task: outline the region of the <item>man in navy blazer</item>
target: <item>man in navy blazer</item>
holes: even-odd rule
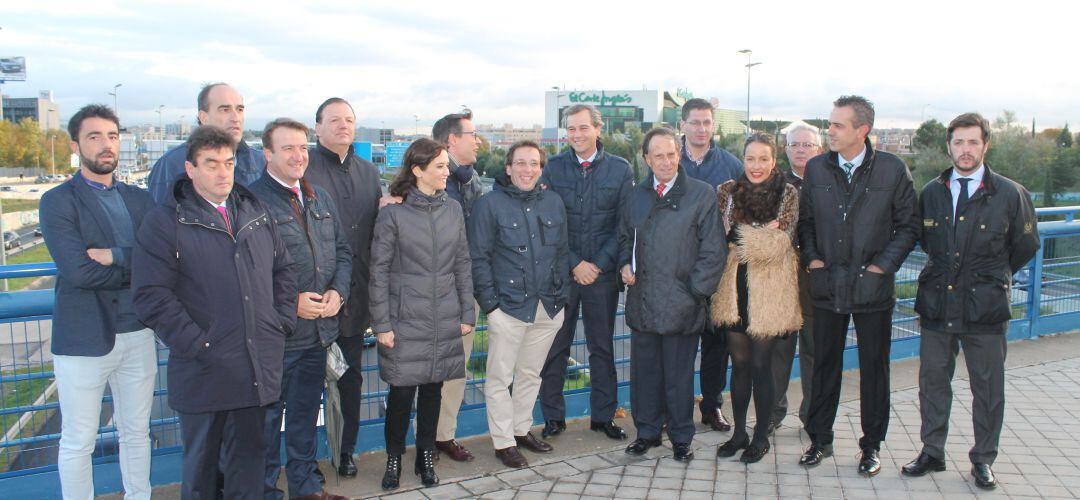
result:
[[[45,243],[57,267],[51,348],[62,419],[58,466],[64,498],[92,498],[94,494],[91,455],[95,445],[105,384],[109,383],[113,400],[113,419],[119,434],[121,471],[126,499],[149,499],[151,450],[149,426],[157,363],[154,333],[139,322],[134,311],[131,288],[131,264],[136,232],[153,204],[148,192],[113,179],[119,155],[119,121],[113,110],[101,105],[87,105],[70,119],[71,150],[80,157],[80,171],[66,182],[45,193],[40,202],[40,221]]]

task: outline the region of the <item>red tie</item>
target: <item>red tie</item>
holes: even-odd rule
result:
[[[294,194],[301,205],[303,205],[303,199],[300,193],[300,188],[298,187],[291,187],[290,189]]]
[[[225,221],[227,231],[231,234],[232,233],[230,220],[228,216],[226,208],[223,206],[217,206],[216,208],[219,213]]]
[[[658,183],[656,187],[656,190],[658,194],[658,196],[662,198],[665,190],[667,186],[663,183]]]
[[[582,168],[588,168],[591,164],[591,162],[589,161],[582,161],[581,164]]]

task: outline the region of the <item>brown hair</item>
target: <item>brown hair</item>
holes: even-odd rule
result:
[[[989,141],[991,130],[989,122],[981,115],[975,112],[968,112],[960,115],[953,119],[948,126],[947,131],[947,142],[951,142],[954,131],[959,128],[975,127],[979,127],[982,133],[983,144]]]
[[[776,154],[776,149],[773,136],[765,133],[754,133],[747,138],[744,144],[744,154],[748,146],[753,143],[760,143],[768,146],[773,155],[774,165],[769,178],[759,184],[752,183],[744,172],[737,180],[732,191],[733,208],[732,219],[737,222],[744,223],[765,223],[777,218],[786,185],[786,181],[775,166]]]
[[[429,138],[420,138],[412,143],[407,149],[404,155],[401,166],[396,176],[393,180],[389,188],[390,195],[406,198],[410,190],[417,185],[417,179],[412,170],[413,166],[418,166],[424,171],[442,152],[446,151],[446,146]]]
[[[511,166],[513,161],[514,155],[517,150],[521,148],[533,148],[540,152],[540,157],[541,169],[547,164],[546,152],[541,148],[539,144],[531,140],[519,140],[511,145],[506,155],[505,166]]]
[[[279,128],[287,128],[302,132],[305,136],[305,140],[309,133],[308,127],[301,122],[288,118],[278,118],[268,123],[265,127],[262,133],[261,138],[264,148],[272,151],[272,135],[273,131]]]

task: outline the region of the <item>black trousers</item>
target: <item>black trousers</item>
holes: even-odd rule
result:
[[[363,353],[363,335],[348,337],[341,336],[336,341],[349,367],[337,383],[340,394],[343,422],[341,441],[341,454],[353,454],[358,435],[360,418],[360,411],[363,377],[361,373]]]
[[[673,443],[690,444],[695,433],[693,418],[694,388],[693,383],[693,362],[697,352],[698,335],[691,334],[677,335],[659,335],[634,331],[631,335],[631,398],[632,414],[639,439],[659,439],[662,427],[666,420],[668,436]]]
[[[813,316],[803,314],[803,327],[796,335],[776,340],[772,365],[776,395],[776,400],[771,417],[774,422],[782,422],[788,411],[787,391],[789,386],[796,348],[798,343],[800,381],[802,396],[802,401],[799,407],[798,416],[804,427],[807,425],[809,409],[811,398],[810,394],[811,390],[814,354],[813,343]]]
[[[727,377],[729,358],[727,347],[727,335],[723,330],[709,323],[700,335],[701,357],[699,372],[699,379],[702,396],[699,408],[703,415],[722,407],[723,403],[722,394],[727,385]]]
[[[593,421],[604,422],[612,420],[617,406],[617,379],[614,361],[613,340],[619,291],[617,280],[611,279],[584,286],[571,282],[569,302],[564,312],[564,323],[554,339],[541,373],[540,406],[545,420],[565,420],[566,409],[563,391],[567,365],[576,331],[579,309],[583,317],[584,333],[589,354],[590,396],[590,413]]]
[[[414,396],[417,400],[416,448],[420,450],[435,450],[435,444],[441,401],[442,382],[413,386],[390,386],[387,399],[387,411],[384,430],[387,454],[393,456],[400,456],[404,454],[406,437],[408,431]]]
[[[831,444],[833,440],[833,427],[841,393],[843,355],[849,320],[853,320],[855,325],[860,372],[860,405],[862,436],[859,441],[860,448],[880,449],[880,444],[885,438],[889,422],[890,400],[890,361],[892,308],[884,311],[850,314],[839,314],[829,310],[814,307],[813,339],[815,351],[809,420],[806,430],[812,440],[819,444]]]
[[[265,468],[265,457],[264,426],[266,419],[267,408],[257,406],[233,410],[199,413],[186,413],[178,412],[183,450],[181,497],[186,500],[208,500],[217,498],[217,474],[219,462],[224,474],[224,496],[230,499],[262,499]]]

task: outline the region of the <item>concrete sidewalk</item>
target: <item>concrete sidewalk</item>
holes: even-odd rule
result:
[[[714,449],[731,435],[708,430],[699,423],[694,443],[696,458],[688,464],[672,461],[669,442],[643,457],[631,457],[622,452],[627,442],[616,442],[588,429],[588,420],[571,422],[567,432],[550,440],[556,451],[545,456],[525,452],[533,467],[519,470],[506,469],[494,457],[490,440],[485,435],[461,441],[478,456],[475,462],[464,464],[443,460],[435,467],[443,481],[439,487],[424,489],[412,473],[413,448],[405,455],[402,488],[383,498],[408,499],[443,498],[664,498],[890,498],[933,498],[1080,497],[1080,369],[1080,332],[1010,343],[1006,377],[1006,414],[999,457],[994,467],[1000,485],[990,493],[976,488],[969,475],[968,450],[972,443],[971,402],[962,355],[957,364],[947,457],[948,470],[919,478],[904,478],[899,472],[901,466],[915,457],[921,447],[917,381],[918,359],[892,363],[892,415],[888,436],[881,450],[882,472],[870,480],[855,473],[859,450],[858,379],[856,371],[845,372],[841,406],[836,420],[835,455],[809,471],[797,464],[799,456],[809,443],[796,417],[790,414],[772,440],[772,449],[762,462],[748,466],[734,459],[716,459]],[[327,464],[321,464],[328,477],[327,490],[352,497],[369,498],[382,494],[379,485],[386,454],[376,451],[359,457],[360,474],[355,479],[339,480]],[[154,498],[179,498],[177,485],[155,488]],[[789,388],[789,408],[797,409],[802,396],[797,380]],[[635,436],[632,422],[627,418],[618,420],[631,437]]]

